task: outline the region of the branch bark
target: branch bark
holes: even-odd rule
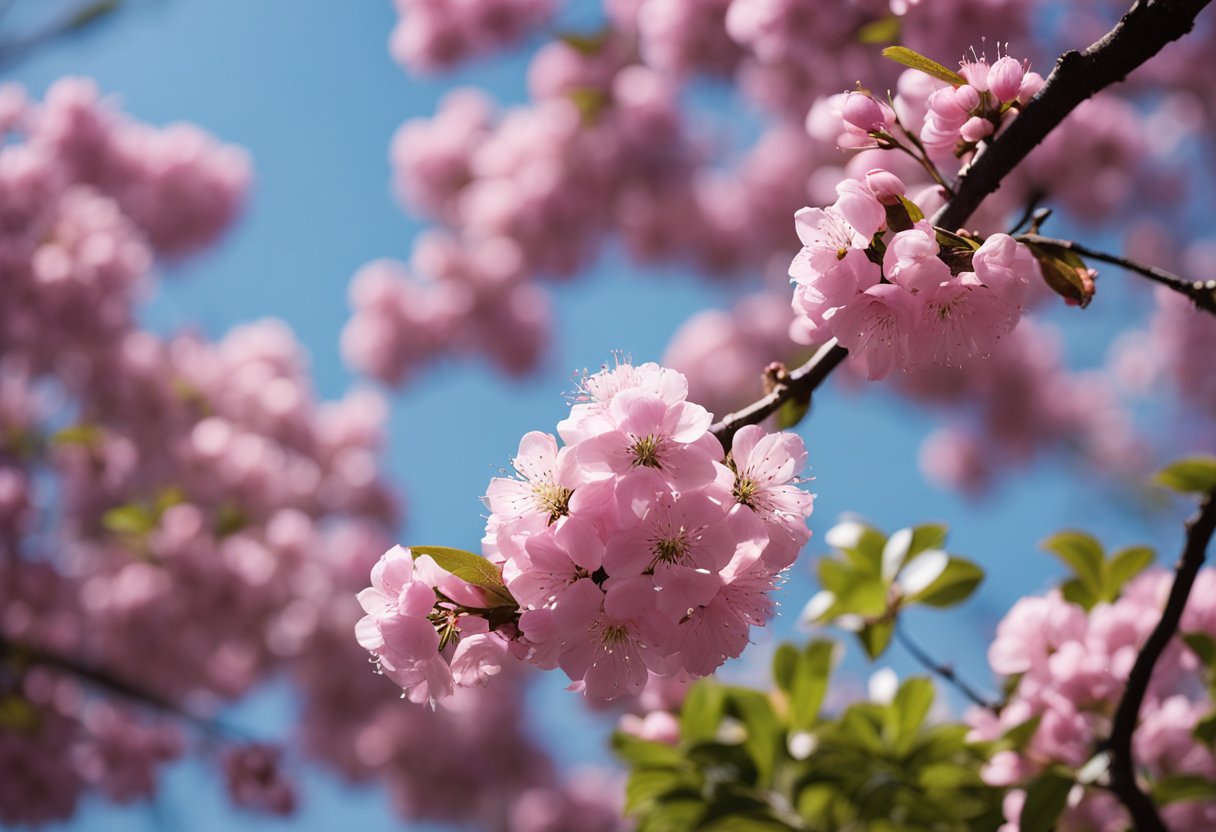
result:
[[[1111,755],[1110,778],[1112,791],[1129,812],[1137,832],[1168,832],[1152,800],[1140,787],[1136,779],[1132,741],[1137,725],[1140,711],[1155,665],[1175,634],[1197,575],[1206,557],[1206,550],[1216,528],[1216,489],[1202,501],[1199,512],[1186,523],[1186,542],[1175,572],[1174,580],[1161,618],[1138,655],[1129,676],[1125,692],[1116,710],[1108,745]]]
[[[1040,91],[1000,136],[996,137],[957,182],[954,196],[932,219],[933,225],[949,229],[960,228],[988,195],[996,191],[1002,181],[1076,106],[1112,84],[1120,81],[1170,43],[1192,30],[1196,16],[1211,0],[1138,0],[1110,32],[1082,52],[1070,51],[1061,56]],[[791,373],[789,381],[747,407],[729,414],[710,429],[727,448],[739,427],[760,422],[792,398],[807,398],[847,356],[847,351],[834,338],[818,350],[812,358]]]

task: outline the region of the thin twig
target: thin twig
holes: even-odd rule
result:
[[[1069,250],[1091,259],[1112,264],[1147,278],[1187,297],[1199,308],[1216,315],[1216,278],[1203,281],[1190,281],[1158,267],[1149,265],[1121,256],[1098,251],[1075,241],[1046,237],[1035,234],[1027,234],[1017,237],[1019,241],[1032,244],[1053,246]]]
[[[954,687],[975,705],[999,714],[1000,708],[996,702],[986,697],[959,677],[952,665],[939,662],[934,659],[923,649],[900,627],[896,625],[894,632],[896,639],[912,656],[922,666]]]
[[[1137,832],[1168,832],[1153,801],[1140,787],[1136,779],[1132,742],[1141,709],[1156,663],[1176,633],[1196,577],[1206,557],[1206,550],[1216,528],[1216,489],[1204,498],[1197,513],[1186,523],[1186,540],[1162,616],[1137,656],[1126,685],[1126,689],[1115,713],[1108,745],[1111,754],[1110,777],[1112,790],[1130,813]]]

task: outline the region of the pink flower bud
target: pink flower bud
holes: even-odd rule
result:
[[[988,75],[989,89],[996,98],[1003,103],[1015,100],[1020,94],[1020,88],[1025,74],[1025,70],[1022,64],[1013,58],[1006,56],[998,60],[991,68]]]
[[[964,85],[954,90],[954,99],[959,108],[964,112],[969,114],[975,110],[980,104],[980,95],[977,87],[970,85]]]
[[[842,114],[846,127],[850,127],[862,133],[868,133],[886,130],[887,120],[882,107],[873,97],[865,93],[857,92],[851,92],[845,99]]]
[[[1039,91],[1044,84],[1044,80],[1042,76],[1036,72],[1031,71],[1026,73],[1021,82],[1017,99],[1022,104],[1028,103]]]
[[[960,130],[961,135],[965,141],[973,143],[980,141],[993,133],[994,128],[992,123],[986,119],[977,116],[971,118],[964,124]]]
[[[906,187],[900,178],[894,174],[883,169],[872,169],[865,174],[865,182],[868,189],[881,204],[888,205],[895,204],[906,192]]]

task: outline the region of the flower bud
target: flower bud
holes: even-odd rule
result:
[[[996,98],[1003,103],[1010,102],[1018,98],[1022,82],[1025,75],[1025,70],[1022,64],[1013,58],[1006,56],[996,61],[991,68],[988,75],[989,89]]]
[[[954,98],[955,102],[962,111],[966,113],[972,113],[979,105],[981,100],[978,88],[972,85],[963,85],[954,90]]]
[[[892,173],[883,169],[872,169],[865,174],[865,182],[868,189],[882,205],[891,205],[897,203],[900,197],[906,193],[906,187],[899,177]]]
[[[866,134],[885,130],[887,126],[887,119],[881,105],[871,96],[865,93],[853,92],[847,95],[843,107],[842,114],[846,127]]]
[[[1021,81],[1017,100],[1022,104],[1028,103],[1039,91],[1045,82],[1042,76],[1036,72],[1031,71],[1026,73]]]
[[[993,124],[988,120],[977,116],[971,118],[964,124],[960,130],[960,134],[965,141],[972,143],[976,143],[992,134],[994,130]]]

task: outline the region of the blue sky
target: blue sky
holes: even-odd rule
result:
[[[420,225],[400,211],[390,192],[387,150],[392,133],[405,118],[432,113],[443,92],[458,83],[477,83],[507,102],[521,99],[525,55],[477,63],[454,76],[431,80],[412,79],[390,60],[385,43],[395,19],[390,2],[337,3],[320,0],[136,0],[114,20],[85,36],[47,47],[5,73],[39,96],[54,79],[67,74],[91,75],[133,115],[148,122],[191,121],[252,152],[257,182],[246,216],[220,247],[171,270],[143,311],[147,325],[162,332],[190,324],[216,337],[235,324],[270,315],[286,319],[309,350],[318,390],[335,397],[352,382],[338,355],[338,334],[347,317],[346,285],[358,266],[380,256],[406,257]],[[784,591],[777,634],[798,637],[791,621],[813,590],[811,567],[824,533],[842,512],[853,511],[890,530],[916,522],[945,521],[952,527],[950,547],[989,568],[990,578],[974,601],[958,612],[911,614],[909,628],[933,652],[958,663],[981,688],[989,682],[983,651],[997,620],[1019,595],[1044,589],[1059,571],[1035,543],[1061,527],[1088,527],[1112,547],[1138,542],[1159,544],[1169,563],[1181,537],[1175,514],[1152,517],[1133,511],[1060,463],[1046,461],[1013,476],[994,498],[977,504],[927,486],[916,471],[916,449],[935,419],[879,391],[861,397],[828,387],[800,431],[807,441],[818,497],[812,525],[815,535]],[[559,332],[544,371],[524,383],[503,381],[482,366],[443,364],[394,397],[387,467],[409,499],[403,541],[475,548],[483,530],[479,495],[528,429],[550,430],[560,416],[575,368],[595,367],[618,348],[641,360],[657,359],[675,326],[701,307],[729,303],[730,289],[703,284],[678,270],[640,270],[612,251],[583,279],[555,289]],[[227,826],[264,830],[287,825],[232,812],[211,772],[189,763],[175,769],[156,806],[122,810],[92,804],[68,828],[207,830]],[[304,809],[292,828],[330,830],[339,822],[364,828],[403,828],[379,792],[347,789],[316,772],[305,772]],[[563,760],[600,759],[604,726],[588,723],[557,679],[541,684],[545,718],[533,720],[546,736],[586,736],[586,742],[562,743]],[[1097,360],[1131,300],[1096,302],[1071,340],[1083,360]],[[270,735],[288,728],[293,704],[289,692],[275,689],[236,709],[232,718]],[[916,668],[896,647],[888,662],[903,674]],[[850,643],[848,668],[868,673]],[[764,665],[762,658],[745,659],[737,676]],[[767,635],[754,650],[766,656]]]

